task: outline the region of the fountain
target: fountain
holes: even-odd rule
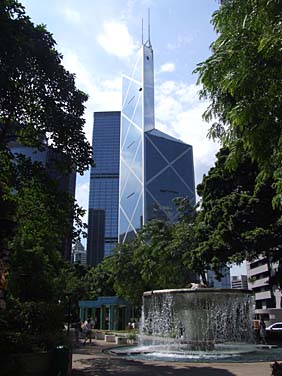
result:
[[[250,309],[252,301],[252,296],[249,291],[241,291],[229,289],[213,289],[205,288],[203,289],[195,289],[159,290],[144,293],[142,322],[141,329],[141,344],[150,334],[152,344],[156,344],[160,342],[167,345],[168,349],[173,341],[173,346],[181,349],[207,351],[214,350],[216,344],[221,343],[253,343],[252,328],[252,310]]]
[[[115,354],[154,360],[201,362],[228,361],[248,361],[271,360],[282,357],[281,349],[268,348],[255,345],[252,326],[252,315],[253,300],[252,291],[246,290],[201,288],[194,289],[177,289],[149,291],[143,294],[143,306],[138,346],[118,348],[110,350]]]

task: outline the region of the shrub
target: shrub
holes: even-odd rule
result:
[[[59,345],[66,343],[66,338],[64,333],[63,318],[63,311],[61,306],[57,304],[42,302],[28,302],[20,303],[17,301],[13,301],[13,305],[9,305],[5,311],[1,311],[0,324],[1,329],[0,344],[0,353],[23,352],[50,350]]]

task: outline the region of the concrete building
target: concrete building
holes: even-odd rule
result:
[[[232,276],[231,279],[231,288],[236,289],[248,289],[248,284],[247,275],[242,275],[238,276]]]
[[[281,292],[277,286],[271,284],[271,278],[274,274],[278,267],[278,264],[271,263],[266,257],[262,256],[260,258],[252,262],[247,263],[247,267],[248,285],[249,289],[253,290],[255,295],[255,313],[258,318],[262,317],[270,324],[278,321],[282,321],[282,305]]]

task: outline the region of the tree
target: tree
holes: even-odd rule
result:
[[[60,242],[62,231],[67,231],[66,220],[73,205],[73,199],[61,196],[61,207],[56,201],[60,196],[59,188],[55,186],[51,180],[39,173],[40,168],[31,165],[28,159],[13,155],[9,149],[10,142],[15,140],[21,144],[42,150],[48,144],[52,144],[52,148],[62,155],[60,167],[62,174],[75,170],[81,174],[92,161],[90,144],[86,140],[83,130],[84,123],[83,114],[87,95],[75,87],[74,75],[65,70],[61,63],[62,57],[55,49],[56,44],[52,36],[43,25],[34,26],[26,14],[22,5],[15,0],[3,0],[0,4],[0,210],[1,235],[0,240],[0,289],[2,294],[7,285],[7,276],[10,259],[14,262],[12,269],[16,274],[17,257],[28,260],[28,254],[33,257],[34,265],[39,262],[45,269],[46,277],[50,268],[55,268],[56,253]],[[81,225],[79,215],[83,212],[76,204],[73,209],[73,215]]]
[[[51,141],[55,149],[64,154],[69,163],[68,168],[75,167],[80,174],[91,164],[91,147],[84,137],[83,126],[86,121],[82,118],[84,111],[84,103],[87,99],[87,95],[75,87],[74,75],[65,70],[61,63],[62,57],[55,49],[56,44],[52,36],[43,25],[34,26],[24,11],[24,7],[15,0],[2,0],[0,6],[0,133],[0,144],[3,149],[15,134],[20,142],[27,145],[40,147],[43,140],[47,139]]]
[[[191,280],[192,276],[190,270],[183,264],[183,249],[170,246],[173,239],[173,224],[160,220],[152,220],[146,224],[134,239],[130,242],[119,245],[113,259],[114,287],[118,295],[122,296],[135,305],[140,306],[141,304],[143,292],[152,290],[172,288],[179,288],[187,285]]]
[[[282,16],[280,0],[222,0],[219,10],[214,13],[212,20],[215,30],[219,35],[211,47],[213,55],[199,65],[195,71],[199,74],[198,82],[202,84],[201,97],[210,99],[210,105],[204,115],[206,120],[216,119],[210,129],[210,136],[219,139],[223,145],[231,148],[227,163],[229,167],[236,167],[246,153],[257,163],[259,176],[256,181],[258,185],[265,180],[272,179],[276,192],[273,203],[281,205],[282,199],[282,155],[281,151],[282,141],[282,79],[281,74],[282,52]]]
[[[113,260],[114,256],[108,256],[103,259],[103,261],[94,268],[90,268],[84,280],[87,286],[87,290],[85,294],[85,298],[86,297],[93,300],[100,296],[115,296],[116,294],[114,287],[114,274],[112,269]]]
[[[198,193],[201,198],[201,209],[199,216],[201,225],[205,230],[204,236],[200,237],[201,227],[196,228],[195,237],[200,240],[194,250],[196,257],[209,262],[216,272],[223,266],[235,262],[240,263],[246,259],[250,261],[257,258],[261,255],[266,255],[270,261],[281,261],[281,249],[282,245],[281,228],[281,210],[272,207],[272,202],[275,192],[272,186],[272,180],[264,181],[258,186],[256,179],[258,172],[258,166],[251,161],[250,157],[244,156],[236,169],[231,171],[225,166],[230,154],[229,149],[221,149],[217,156],[217,160],[215,165],[204,178],[202,183],[198,187]],[[207,258],[206,250],[209,250]]]
[[[181,254],[182,262],[186,269],[190,271],[190,277],[182,287],[187,285],[187,282],[195,282],[201,277],[203,283],[207,285],[206,273],[210,268],[212,253],[210,247],[207,247],[204,242],[206,239],[206,232],[205,225],[201,220],[201,212],[196,212],[191,216],[184,216],[174,225],[173,230],[172,239],[169,245],[172,253],[178,252],[177,253]],[[198,247],[200,243],[202,247]]]

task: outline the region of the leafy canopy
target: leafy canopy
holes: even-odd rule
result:
[[[273,177],[273,182],[276,192],[273,203],[280,204],[282,200],[282,155],[281,151],[282,141],[282,78],[281,74],[282,52],[282,16],[280,0],[222,0],[219,10],[214,13],[212,22],[216,31],[219,35],[217,39],[211,46],[212,54],[206,61],[200,63],[195,71],[199,74],[198,82],[202,84],[201,97],[210,99],[210,104],[204,115],[205,119],[209,121],[216,118],[210,129],[209,136],[219,139],[223,145],[230,147],[230,153],[227,161],[227,165],[234,168],[246,152],[258,165],[259,169],[258,184],[262,180]]]

